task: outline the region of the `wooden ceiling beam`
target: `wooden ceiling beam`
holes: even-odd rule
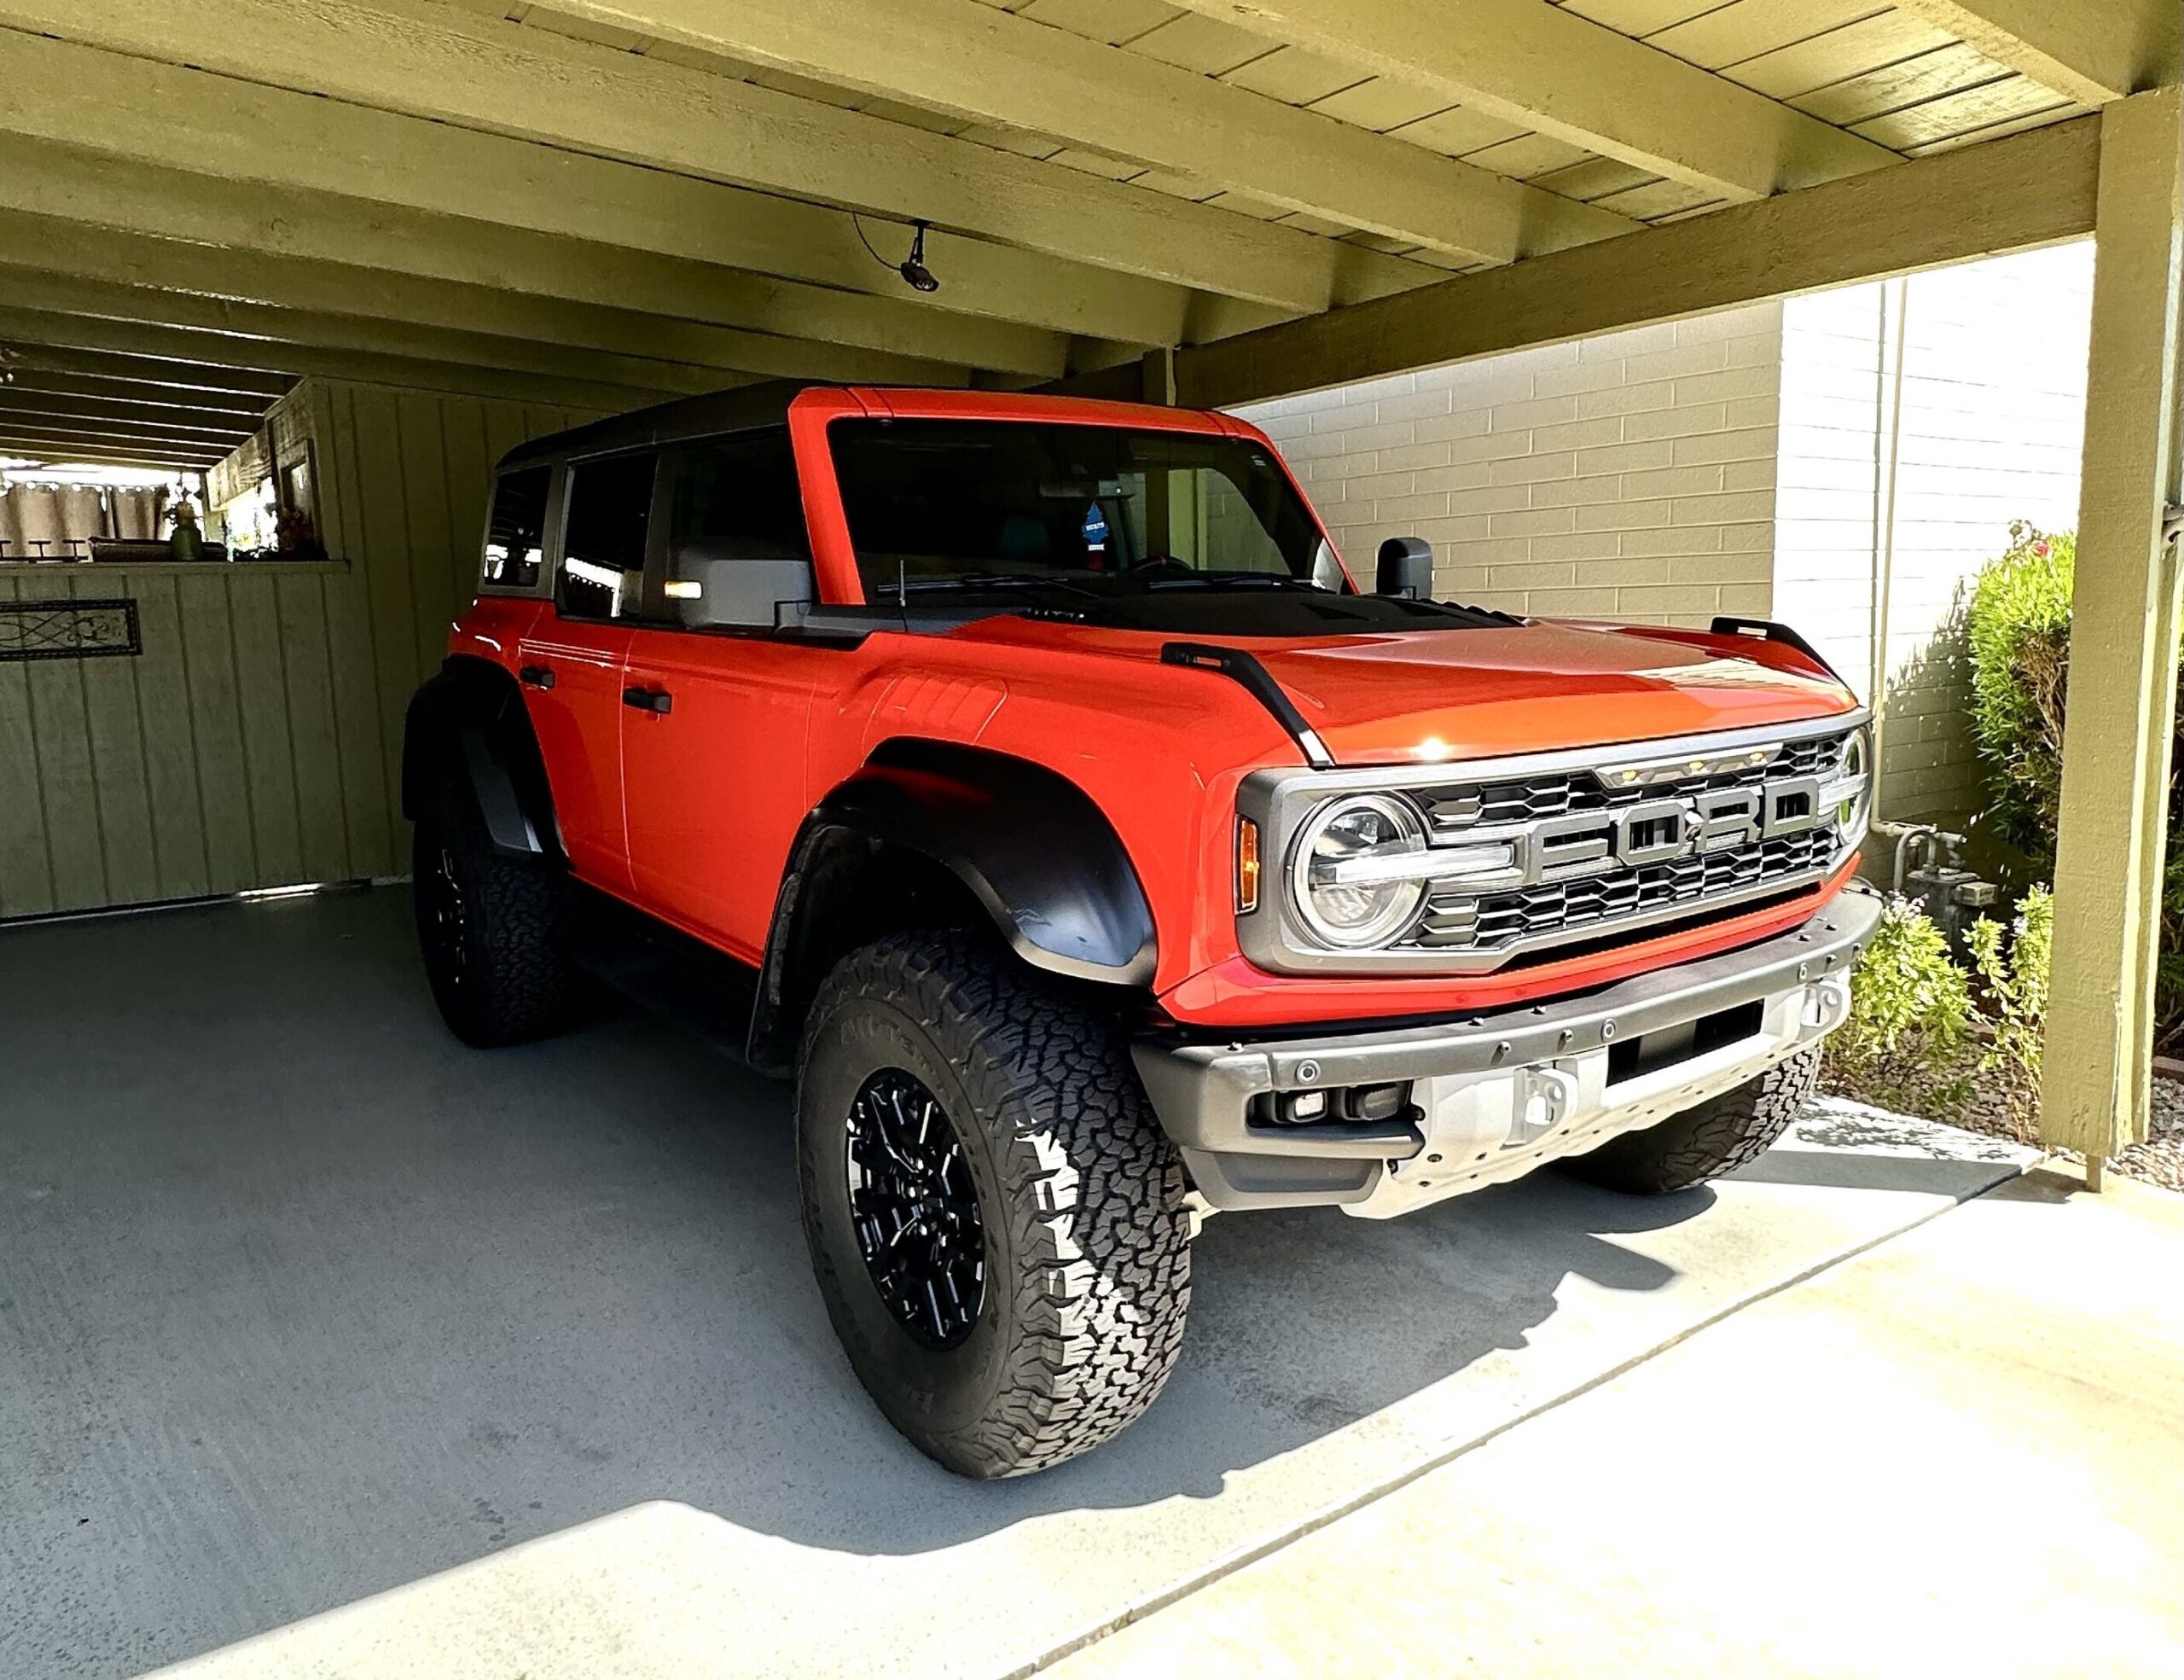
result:
[[[287,342],[63,311],[33,309],[0,304],[0,340],[27,347],[54,346],[70,351],[113,352],[139,358],[171,361],[184,370],[209,366],[282,375],[292,380],[312,375],[619,412],[667,399],[672,392],[508,369],[503,366],[436,360],[420,356]],[[739,376],[723,375],[729,385]]]
[[[94,152],[0,134],[0,209],[217,247],[259,260],[295,259],[351,271],[368,270],[485,294],[581,305],[710,326],[836,344],[944,363],[1048,378],[1063,371],[1068,341],[1061,331],[926,307],[903,296],[876,296],[722,267],[704,261],[324,193],[136,164],[123,169]],[[1181,318],[1181,293],[1156,311],[1101,319],[1100,324],[1161,331]],[[545,207],[518,199],[513,214]]]
[[[0,0],[0,21],[24,31],[0,55],[0,82],[36,90],[9,114],[12,127],[48,106],[113,131],[108,143],[160,161],[177,120],[235,137],[226,169],[249,176],[305,148],[261,108],[291,108],[293,90],[322,107],[322,122],[369,131],[368,117],[396,113],[444,125],[432,151],[455,150],[455,132],[481,140],[508,137],[532,154],[528,170],[566,177],[585,155],[892,218],[922,217],[940,227],[1097,269],[1309,313],[1339,297],[1338,271],[1372,255],[1304,233],[729,78],[623,52],[432,0],[384,0],[370,8],[336,0]],[[385,169],[369,147],[339,157],[352,169]],[[954,241],[931,264],[944,277]]]
[[[27,420],[41,424],[81,424],[161,437],[195,438],[229,446],[258,428],[253,420],[199,416],[193,418],[175,411],[88,408],[63,398],[37,399],[38,393],[20,394],[0,390],[0,424]]]
[[[1147,344],[1176,342],[1193,297],[1185,288],[941,232],[932,236],[928,260],[944,282],[940,293],[922,299],[863,247],[851,215],[839,210],[571,152],[0,30],[0,136],[14,137],[8,151],[42,140],[89,157],[96,177],[85,184],[82,163],[56,183],[0,158],[0,196],[15,207],[171,232],[137,175],[213,182],[227,221],[250,215],[254,195],[279,195],[317,212],[295,237],[308,242],[327,221],[385,225],[391,238],[423,229],[433,240],[414,257],[518,270],[537,253],[536,235],[554,236],[554,270],[620,276],[644,257],[679,259],[682,275],[634,274],[632,293],[662,290],[693,300],[673,311],[708,320],[694,302],[714,295],[729,309],[759,279],[801,282],[795,302],[818,288],[945,320],[955,316]],[[41,76],[81,78],[65,102],[28,97]],[[571,246],[619,257],[619,263],[571,261]],[[394,262],[358,242],[353,260]],[[284,213],[276,202],[258,214],[260,225]],[[508,253],[496,257],[489,247],[506,234]],[[336,255],[322,246],[296,254]]]
[[[2135,92],[2176,83],[2180,75],[2180,20],[2184,13],[2177,0],[1896,0],[1901,7],[1926,19],[1987,56],[2080,103],[2096,107]]]
[[[237,401],[263,409],[285,393],[295,382],[290,375],[233,367],[214,366],[111,352],[13,340],[0,333],[0,350],[12,353],[10,364],[18,384],[38,388],[102,390],[129,396],[156,392],[164,399],[186,402],[200,396],[218,402]]]
[[[181,470],[200,474],[216,463],[200,457],[177,457],[158,452],[142,453],[125,448],[81,447],[55,451],[44,440],[23,440],[16,443],[0,438],[0,456],[51,464],[76,464]],[[0,557],[18,561],[36,557],[29,554],[10,552]]]
[[[0,417],[0,451],[31,445],[64,456],[67,452],[83,448],[142,449],[162,459],[212,462],[232,451],[229,445],[198,439],[136,433],[92,425],[44,424],[32,421]]]
[[[2084,118],[1653,229],[1613,245],[1583,247],[1321,316],[1175,352],[1177,400],[1192,407],[1222,407],[1719,311],[1740,305],[2070,241],[2092,230],[2100,142],[2098,118]]]
[[[1895,154],[1544,0],[1175,0],[1176,3],[1282,44],[1296,45],[1575,145],[1739,201],[1897,162]]]
[[[219,392],[169,389],[138,382],[108,381],[83,375],[18,367],[9,382],[0,386],[0,404],[21,400],[79,405],[82,412],[113,411],[174,416],[199,415],[254,426],[274,399]]]
[[[967,382],[967,369],[929,359],[493,290],[305,259],[239,253],[202,244],[96,228],[54,218],[0,212],[0,251],[33,254],[38,270],[94,281],[308,312],[464,333],[502,336],[577,351],[768,375],[871,382],[959,386]]]
[[[975,121],[1003,125],[1165,170],[1406,242],[1490,264],[1632,230],[1629,219],[1436,154],[1426,148],[970,0],[543,0],[549,9]]]
[[[282,308],[148,287],[120,284],[48,270],[0,264],[0,305],[121,322],[179,328],[253,342],[408,358],[682,394],[700,394],[751,381],[740,372],[642,357],[572,350],[504,334],[416,326],[400,322]]]

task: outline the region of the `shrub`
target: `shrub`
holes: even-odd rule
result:
[[[1966,625],[1972,665],[1972,731],[1988,772],[1994,829],[2047,874],[2052,866],[2060,788],[2061,759],[2075,552],[2073,533],[2045,534],[2021,520],[2011,524],[2011,547],[1981,570],[1974,588]]]
[[[2042,1050],[2049,991],[2053,927],[2053,899],[2045,886],[2036,886],[2024,894],[2006,942],[2002,922],[1986,919],[1975,923],[1967,936],[1974,972],[1984,985],[1991,1011],[1993,1043],[1979,1066],[2000,1095],[2006,1115],[2021,1141],[2031,1142],[2036,1135]]]
[[[1972,1068],[1966,1048],[1973,1012],[1966,973],[1950,958],[1943,933],[1913,902],[1893,898],[1852,974],[1852,1006],[1848,1020],[1827,1040],[1823,1075],[1832,1090],[1879,1106],[1945,1120],[1961,1115],[1972,1097]]]
[[[1986,821],[1992,832],[2024,855],[2032,875],[2052,877],[2060,799],[2062,747],[2067,696],[2071,598],[2075,565],[2074,533],[2045,533],[2019,520],[2012,524],[2010,548],[1981,571],[1973,591],[1966,625],[1972,662],[1972,734],[1986,770],[1991,801]],[[2162,882],[2161,936],[2155,988],[2155,1048],[2166,1053],[2184,1044],[2184,804],[2177,776],[2172,773],[2169,796],[2169,849]]]

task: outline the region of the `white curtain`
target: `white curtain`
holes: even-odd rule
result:
[[[0,559],[88,560],[90,539],[97,538],[155,539],[161,536],[168,491],[164,487],[103,490],[96,486],[17,484],[0,491]]]

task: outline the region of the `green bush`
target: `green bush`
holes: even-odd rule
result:
[[[1960,1116],[1971,1100],[1972,1066],[1966,1048],[1974,1014],[1966,975],[1951,958],[1940,930],[1911,900],[1893,898],[1851,975],[1852,1005],[1849,1019],[1825,1043],[1823,1078],[1832,1090],[1878,1106],[1945,1120]]]
[[[1991,798],[1990,819],[1995,832],[2030,858],[2039,874],[2051,873],[2060,792],[2061,757],[2075,550],[2073,533],[2046,534],[2019,520],[2011,525],[2012,546],[1981,571],[1975,585],[1966,623],[1972,667],[1973,734],[1986,768]]]
[[[1972,679],[1972,730],[1986,771],[1991,802],[1984,825],[2025,857],[2030,875],[2052,879],[2060,800],[2062,747],[2067,696],[2071,601],[2075,561],[2074,533],[2045,533],[2022,521],[2012,524],[2010,548],[1981,571],[1972,594],[1966,622]],[[2184,1045],[2184,803],[2174,773],[2169,790],[2170,843],[2162,889],[2162,934],[2156,979],[2155,1048],[2167,1053]]]
[[[2003,1110],[2022,1141],[2031,1142],[2036,1135],[2041,1060],[2050,979],[2053,931],[2053,898],[2046,887],[2037,885],[2024,895],[2007,939],[2001,921],[1982,919],[1967,934],[1974,973],[1984,985],[1993,1030],[1992,1045],[1981,1061],[1980,1070],[1998,1090]]]

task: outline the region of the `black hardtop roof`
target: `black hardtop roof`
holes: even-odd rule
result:
[[[790,402],[802,392],[829,383],[817,381],[778,380],[670,401],[532,439],[507,451],[499,463],[502,471],[517,466],[553,462],[784,423]]]

